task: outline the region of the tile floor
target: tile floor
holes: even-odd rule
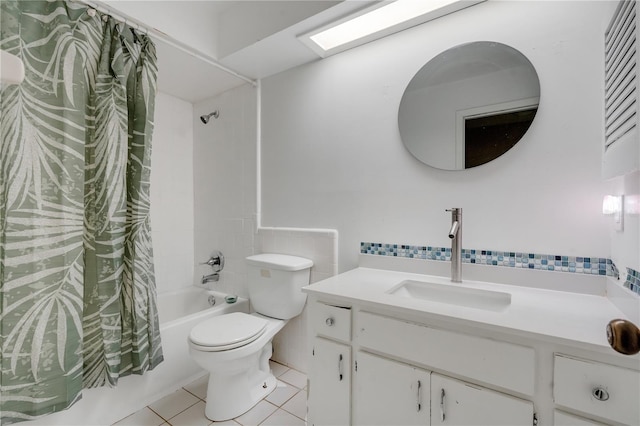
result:
[[[207,419],[204,414],[208,376],[199,379],[168,396],[117,422],[112,426],[189,426],[232,425],[255,426],[259,425],[272,426],[302,426],[306,425],[307,378],[305,374],[274,362],[270,360],[272,371],[278,380],[276,389],[248,412],[232,420],[224,422],[213,422]]]

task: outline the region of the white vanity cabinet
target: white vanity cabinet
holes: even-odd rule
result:
[[[554,400],[557,405],[569,409],[596,416],[621,424],[636,425],[640,424],[640,372],[606,364],[556,354],[554,362]],[[561,425],[560,421],[556,420],[556,424]]]
[[[533,418],[533,404],[529,402],[454,379],[406,364],[383,358],[364,352],[358,352],[355,359],[356,367],[353,383],[353,410],[352,425],[444,425],[505,426],[531,426]]]
[[[567,413],[559,410],[554,410],[554,425],[557,426],[602,426],[605,424],[597,422],[578,416]]]
[[[533,402],[432,372],[431,368],[496,384],[501,388],[510,388],[520,393],[533,393],[534,351],[530,348],[429,327],[356,309],[350,309],[316,301],[309,303],[311,347],[308,424],[313,425],[465,425],[532,425],[534,412]]]
[[[393,361],[364,352],[358,352],[355,359],[356,366],[355,377],[353,387],[353,425],[372,425],[428,425],[430,417],[430,371],[417,368],[410,365]]]
[[[516,426],[532,426],[534,416],[533,403],[501,393],[433,373],[431,377],[431,425]]]
[[[309,418],[308,425],[346,425],[350,423],[351,403],[350,399],[351,391],[351,350],[350,346],[318,337],[313,339],[312,355],[309,376],[309,382],[308,397],[310,402],[308,412]]]
[[[608,319],[622,315],[604,298],[517,287],[507,288],[513,296],[509,308],[498,312],[467,309],[394,297],[387,292],[410,274],[359,268],[307,288],[310,344],[309,425],[515,425],[550,426],[573,425],[640,425],[640,356],[624,356],[613,351],[606,343],[605,328]],[[572,303],[584,306],[584,310],[568,309]]]
[[[311,327],[310,357],[308,400],[308,425],[350,425],[351,411],[351,372],[353,363],[351,353],[351,309],[342,307],[319,303],[314,303],[309,306],[309,315]]]

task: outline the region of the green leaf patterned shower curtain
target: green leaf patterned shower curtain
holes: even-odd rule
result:
[[[151,40],[108,17],[87,13],[87,6],[65,1],[33,1],[1,0],[0,47],[22,58],[27,76],[21,85],[0,86],[0,424],[8,424],[65,409],[80,398],[81,388],[117,384],[118,377],[153,369],[162,359],[157,314],[149,213],[150,158],[157,73],[155,48]]]

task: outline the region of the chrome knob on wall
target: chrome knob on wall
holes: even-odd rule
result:
[[[213,251],[210,257],[206,262],[202,263],[203,265],[207,265],[211,266],[214,272],[220,272],[224,267],[225,260],[223,255],[220,251],[216,250],[214,251]]]
[[[614,319],[608,323],[606,328],[607,338],[610,345],[616,351],[626,355],[634,355],[640,351],[640,329],[628,320],[618,319]]]

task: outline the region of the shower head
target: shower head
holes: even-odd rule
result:
[[[219,112],[220,111],[216,110],[211,113],[206,115],[204,115],[200,116],[201,121],[205,124],[207,124],[212,116],[214,118],[217,119],[219,116]]]

